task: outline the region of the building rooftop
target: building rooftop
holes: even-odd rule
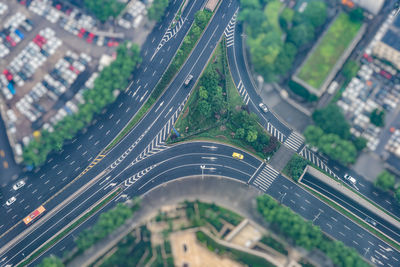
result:
[[[381,41],[389,46],[390,46],[395,49],[399,51],[400,51],[400,38],[399,34],[395,33],[394,31],[389,29],[383,37]]]

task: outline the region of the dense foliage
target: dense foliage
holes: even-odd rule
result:
[[[382,127],[384,126],[385,116],[385,110],[375,109],[371,112],[370,117],[370,122],[376,126],[378,127]]]
[[[96,16],[96,18],[100,20],[101,22],[105,22],[108,18],[113,17],[113,18],[117,17],[120,12],[124,9],[125,6],[126,5],[117,0],[84,0],[84,4],[87,9]]]
[[[322,1],[313,0],[309,2],[305,11],[301,14],[289,8],[282,8],[282,3],[278,0],[267,1],[265,0],[240,0],[241,10],[239,18],[246,22],[247,43],[250,49],[250,56],[256,72],[262,75],[266,81],[273,81],[278,76],[286,74],[290,69],[297,53],[301,50],[314,39],[315,32],[318,27],[325,23],[326,17],[326,4]],[[287,34],[286,40],[282,40],[283,33]]]
[[[164,12],[169,3],[169,0],[154,0],[151,6],[148,10],[148,16],[150,20],[159,21],[160,21],[162,17],[164,14]]]
[[[329,133],[325,133],[321,128],[314,126],[308,126],[304,134],[308,143],[318,148],[320,152],[321,152],[327,155],[331,158],[340,162],[345,165],[350,163],[354,163],[357,156],[357,152],[356,148],[352,142],[342,139],[338,135]]]
[[[315,95],[311,93],[305,88],[292,80],[291,79],[288,83],[289,89],[291,89],[292,92],[300,96],[308,102],[313,102],[318,100],[318,97]]]
[[[333,104],[330,104],[324,108],[318,109],[313,112],[312,117],[316,125],[320,127],[325,133],[334,134],[338,135],[341,139],[348,139],[351,137],[350,130],[350,126],[339,107]]]
[[[196,234],[197,240],[206,245],[209,250],[218,254],[219,255],[227,255],[234,260],[242,263],[247,266],[258,267],[270,267],[275,266],[263,258],[238,250],[223,246],[219,244],[206,234],[201,231],[197,231]]]
[[[88,126],[94,116],[100,112],[104,107],[112,103],[115,99],[114,90],[124,90],[128,84],[132,73],[135,68],[141,61],[138,45],[129,45],[125,43],[119,46],[117,50],[117,57],[109,66],[104,68],[94,83],[94,88],[90,90],[85,90],[84,95],[85,103],[79,106],[79,111],[72,115],[67,116],[54,126],[54,131],[50,132],[42,129],[40,137],[34,139],[24,148],[23,159],[25,164],[31,166],[39,166],[44,163],[49,153],[55,150],[60,150],[66,140],[71,140],[79,131]]]
[[[288,162],[283,171],[283,172],[291,178],[296,181],[298,181],[301,176],[302,175],[304,170],[308,163],[308,161],[296,154],[295,153],[289,162]]]
[[[61,260],[57,257],[53,255],[47,257],[46,256],[38,266],[39,267],[63,267],[65,266]]]
[[[357,61],[349,59],[344,65],[342,69],[342,73],[345,78],[346,78],[346,82],[348,82],[354,77],[355,77],[360,67],[359,66]]]
[[[333,240],[324,235],[319,228],[315,226],[309,221],[305,221],[300,215],[296,214],[287,207],[280,205],[268,195],[264,195],[257,198],[257,203],[258,211],[262,214],[264,218],[271,226],[276,231],[292,241],[295,245],[300,246],[308,250],[318,249],[325,253],[333,262],[337,266],[359,267],[364,266],[369,266],[359,255],[353,248],[346,247],[342,242]]]
[[[385,191],[389,190],[393,190],[395,186],[395,176],[388,172],[389,171],[384,170],[378,175],[375,182],[375,186]]]
[[[101,214],[98,220],[94,226],[90,228],[83,231],[79,236],[76,241],[77,246],[80,251],[83,251],[90,247],[98,241],[104,238],[124,223],[129,218],[133,215],[134,211],[139,207],[139,203],[137,201],[132,208],[126,205],[118,203],[116,207],[108,211]]]

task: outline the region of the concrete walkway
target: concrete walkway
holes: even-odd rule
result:
[[[107,238],[89,249],[83,254],[71,261],[67,266],[87,266],[100,257],[117,244],[120,239],[135,228],[146,219],[155,216],[162,206],[177,204],[186,200],[199,200],[207,202],[214,202],[221,206],[232,210],[264,227],[267,227],[266,223],[258,213],[256,207],[256,197],[263,194],[261,191],[235,180],[205,176],[203,179],[196,177],[183,178],[169,182],[154,189],[143,196],[141,202],[141,207],[130,220]]]

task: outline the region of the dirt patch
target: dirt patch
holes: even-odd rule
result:
[[[221,267],[241,267],[242,265],[228,258],[219,256],[201,245],[197,241],[195,234],[195,232],[191,230],[181,232],[177,232],[170,235],[170,240],[172,248],[172,253],[174,257],[175,266],[184,266],[184,263],[191,267],[216,266]]]
[[[219,138],[227,140],[227,139],[228,138],[223,135],[218,135],[214,137]]]
[[[182,118],[186,118],[189,112],[189,107],[187,107],[184,113],[183,112]]]
[[[221,125],[220,128],[221,131],[225,131],[226,130],[226,126],[225,125]]]
[[[248,224],[230,241],[233,243],[239,245],[243,247],[252,248],[256,243],[262,236],[262,235],[259,230],[250,224]]]

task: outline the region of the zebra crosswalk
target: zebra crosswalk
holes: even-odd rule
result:
[[[304,138],[298,133],[294,131],[293,130],[283,144],[290,148],[296,152],[298,151],[300,147],[304,144]]]
[[[239,94],[243,99],[244,103],[247,105],[250,100],[250,98],[244,85],[242,81],[243,80],[240,80],[238,85],[237,86],[238,92],[239,90]]]
[[[304,158],[308,160],[314,164],[318,167],[331,175],[336,178],[340,178],[327,166],[327,164],[323,161],[316,155],[305,146],[302,149],[299,154]]]
[[[280,142],[282,143],[285,137],[286,136],[282,133],[275,127],[269,122],[268,121],[267,127],[267,131],[273,136]]]
[[[238,14],[238,10],[237,9],[230,21],[224,32],[226,39],[226,46],[229,47],[234,45],[234,30],[236,22],[237,14]]]
[[[271,167],[272,166],[266,165],[257,176],[253,182],[254,185],[258,187],[264,191],[266,191],[276,178],[279,174],[280,173]]]

